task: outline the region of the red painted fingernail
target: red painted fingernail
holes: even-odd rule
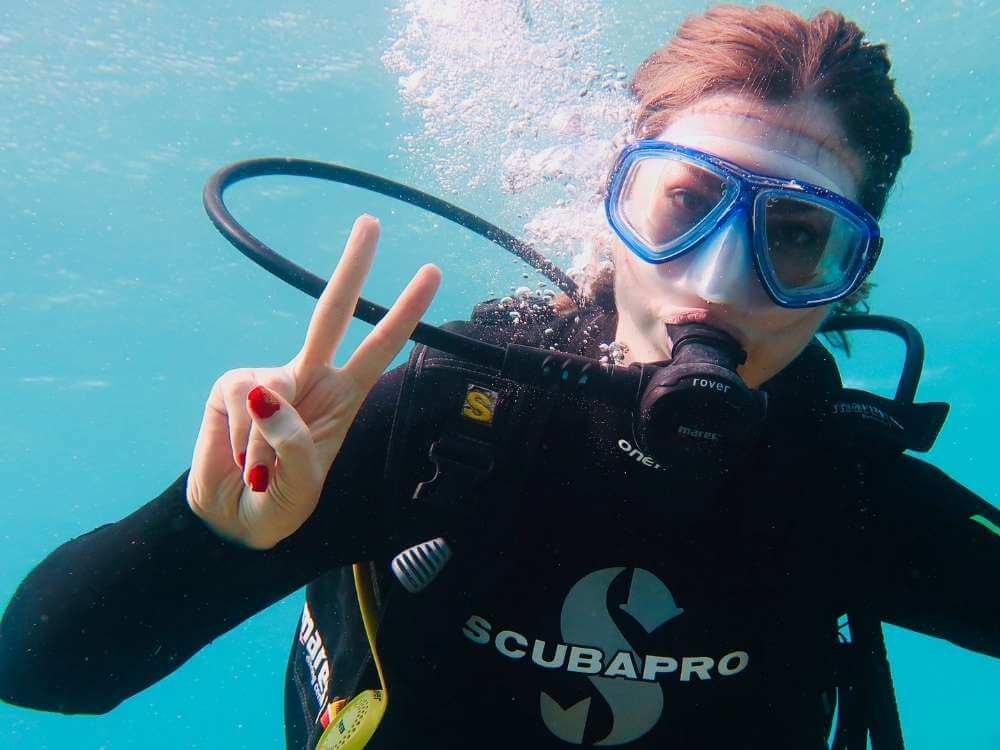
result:
[[[241,468],[245,468],[246,452],[240,452],[238,456],[238,463]]]
[[[248,477],[252,490],[256,492],[264,492],[267,488],[269,477],[269,472],[267,467],[262,464],[258,464],[250,470]]]
[[[261,386],[257,386],[249,392],[248,397],[249,405],[255,415],[261,419],[265,419],[270,417],[280,409],[280,403],[265,389]]]

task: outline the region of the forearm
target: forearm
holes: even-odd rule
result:
[[[313,565],[305,564],[296,544],[281,545],[266,552],[245,549],[216,537],[189,509],[185,497],[186,471],[162,495],[117,523],[102,526],[57,548],[26,577],[12,598],[0,624],[0,699],[22,706],[68,713],[103,713],[175,670],[206,644],[260,610],[302,586],[316,574]]]
[[[187,470],[155,500],[114,524],[108,524],[62,545],[32,570],[15,593],[0,624],[0,699],[33,708],[71,713],[102,713],[172,672],[213,639],[332,568],[367,558],[382,536],[381,469],[385,461],[385,436],[389,431],[403,369],[399,368],[383,377],[356,418],[326,480],[317,508],[298,530],[269,550],[252,550],[221,539],[189,508],[186,497]]]
[[[882,500],[874,503],[869,546],[871,563],[864,572],[872,601],[885,619],[895,624],[949,640],[965,648],[1000,658],[1000,600],[995,593],[995,580],[1000,567],[1000,510],[934,468],[909,456],[901,458],[898,471],[889,473],[881,492]]]

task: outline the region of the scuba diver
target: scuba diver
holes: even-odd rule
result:
[[[834,745],[862,747],[869,728],[876,748],[900,732],[884,714],[886,673],[878,623],[882,620],[1000,658],[1000,603],[982,577],[1000,569],[1000,511],[906,449],[927,450],[944,417],[940,407],[898,402],[843,388],[832,358],[816,337],[823,325],[862,302],[883,242],[877,221],[911,140],[908,111],[894,90],[885,45],[866,43],[858,26],[827,10],[808,20],[779,8],[719,6],[685,20],[672,40],[643,61],[630,86],[638,104],[632,140],[619,154],[605,187],[614,267],[591,265],[580,295],[489,300],[445,330],[507,349],[495,367],[420,344],[405,364],[385,373],[430,304],[441,279],[435,266],[424,266],[342,368],[331,365],[368,273],[381,229],[376,218],[360,216],[312,315],[302,348],[286,366],[230,369],[211,388],[189,470],[135,513],[63,544],[21,583],[0,623],[0,697],[13,704],[62,713],[105,713],[172,672],[212,640],[305,585],[307,600],[293,636],[286,683],[286,734],[289,749],[433,747],[826,748],[836,710],[850,717]],[[875,646],[845,652],[840,616],[849,611],[852,640],[875,622]],[[632,400],[607,397],[619,383],[637,385]],[[600,362],[612,340],[621,346],[615,362]],[[537,354],[537,384],[520,377]]]

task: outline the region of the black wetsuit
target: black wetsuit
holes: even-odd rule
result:
[[[822,696],[831,684],[838,615],[854,605],[868,605],[886,621],[1000,658],[1000,601],[994,584],[1000,565],[1000,511],[923,461],[904,455],[888,459],[842,507],[831,507],[819,490],[830,479],[822,462],[804,467],[797,479],[765,448],[708,497],[697,499],[675,495],[671,474],[634,448],[627,414],[563,407],[553,415],[540,445],[523,498],[511,498],[517,517],[499,569],[489,571],[457,555],[430,589],[389,609],[382,636],[390,693],[388,713],[369,748],[622,746],[628,748],[822,748],[828,727]],[[239,623],[311,581],[291,670],[306,678],[290,690],[313,718],[329,698],[324,681],[340,636],[322,625],[339,606],[354,606],[349,588],[337,600],[316,580],[356,560],[375,559],[383,566],[398,549],[384,548],[392,518],[382,509],[381,472],[402,370],[385,375],[366,401],[330,473],[319,506],[302,528],[268,552],[246,550],[217,538],[189,509],[185,500],[186,471],[157,498],[119,522],[103,526],[54,550],[19,586],[0,624],[0,697],[11,703],[66,713],[102,713],[175,670],[201,648]],[[864,507],[860,521],[848,508]]]

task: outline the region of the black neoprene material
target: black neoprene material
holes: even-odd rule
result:
[[[540,442],[506,557],[506,574],[486,585],[457,557],[425,595],[404,599],[382,631],[391,695],[389,712],[369,749],[425,747],[565,747],[566,738],[588,748],[617,732],[624,748],[665,747],[820,748],[824,726],[818,697],[831,683],[836,616],[853,605],[868,607],[884,620],[1000,658],[1000,603],[988,583],[1000,566],[999,510],[933,467],[910,456],[894,456],[839,505],[822,499],[827,466],[795,460],[809,439],[784,429],[811,409],[806,402],[779,421],[746,464],[725,470],[720,488],[701,497],[676,496],[674,479],[634,447],[628,419],[608,408],[567,404],[554,415]],[[328,478],[318,509],[301,529],[267,553],[247,550],[215,537],[186,506],[184,471],[163,493],[125,518],[73,539],[52,552],[23,580],[0,622],[0,698],[18,705],[68,713],[103,713],[180,667],[194,653],[244,620],[310,582],[307,599],[315,624],[311,655],[296,640],[291,657],[318,665],[317,649],[334,659],[340,634],[326,630],[339,588],[323,584],[354,559],[373,559],[383,566],[394,551],[379,543],[391,534],[380,472],[402,372],[385,375],[366,402]],[[812,372],[791,369],[771,401],[808,381]]]

